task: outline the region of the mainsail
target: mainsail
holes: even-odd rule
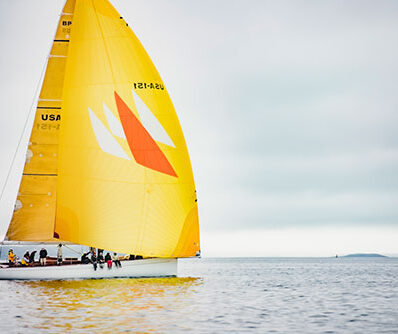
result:
[[[162,257],[180,257],[195,256],[200,249],[197,201],[191,165],[184,137],[175,111],[163,82],[145,50],[126,22],[107,0],[67,0],[51,54],[40,98],[30,145],[30,161],[26,163],[18,199],[23,206],[15,212],[8,234],[10,240],[49,240],[53,237],[59,240],[125,253]],[[36,129],[38,123],[57,126],[44,134],[40,126]],[[47,115],[55,115],[56,120],[43,122],[44,109]],[[63,34],[64,21],[67,21],[68,32]]]
[[[62,108],[61,104],[66,61],[68,52],[68,41],[70,36],[75,0],[68,0],[63,8],[50,53],[37,107],[33,126],[26,155],[26,161],[15,207],[13,216],[7,232],[6,238],[10,240],[33,241],[49,241],[53,239],[53,235],[56,207],[56,187],[59,131]]]

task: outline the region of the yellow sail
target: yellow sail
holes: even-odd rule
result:
[[[59,148],[55,236],[61,240],[126,253],[160,257],[180,257],[195,256],[200,249],[199,240],[198,213],[193,175],[185,140],[176,114],[164,84],[142,45],[123,19],[107,0],[76,0],[63,89],[62,116],[59,139]]]
[[[68,0],[65,5],[59,21],[53,44],[50,53],[37,107],[32,131],[26,156],[26,160],[13,216],[6,236],[9,240],[32,241],[47,241],[53,239],[54,226],[56,207],[56,187],[59,131],[60,125],[60,119],[62,114],[61,103],[65,69],[68,50],[68,43],[75,4],[75,0]]]

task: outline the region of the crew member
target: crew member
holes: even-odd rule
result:
[[[99,250],[98,253],[98,263],[100,268],[102,269],[104,266],[105,260],[104,262],[103,250]]]
[[[24,254],[24,256],[21,261],[21,265],[24,266],[28,266],[29,264],[29,257],[30,255],[28,251]]]
[[[62,251],[62,244],[59,244],[57,247],[57,265],[61,265],[63,260]]]
[[[93,249],[91,253],[91,261],[93,265],[94,271],[98,270],[97,269],[97,259],[95,251],[95,249]]]
[[[30,254],[29,259],[29,263],[33,265],[35,261],[34,262],[35,254],[38,252],[36,251],[32,251]]]
[[[116,268],[120,268],[121,267],[121,263],[117,255],[118,254],[114,252],[112,256],[113,263],[115,264]]]
[[[44,248],[42,248],[39,253],[40,261],[40,265],[45,266],[46,264],[46,260],[48,253],[46,249]]]
[[[8,256],[9,266],[14,266],[16,261],[16,256],[13,251],[13,249],[10,249],[8,253]]]
[[[108,252],[105,257],[105,261],[107,264],[108,269],[111,269],[112,267],[112,259],[110,253]]]
[[[89,253],[90,255],[90,250],[89,252],[85,253],[81,256],[81,262],[82,264],[86,264],[90,263],[90,261],[88,257]]]

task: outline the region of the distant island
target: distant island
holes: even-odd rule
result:
[[[383,257],[383,258],[387,257],[387,256],[379,254],[373,253],[360,253],[356,254],[351,254],[343,256],[344,257]]]

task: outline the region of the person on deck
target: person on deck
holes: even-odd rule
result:
[[[63,260],[62,249],[62,244],[59,244],[57,247],[57,265],[61,265]]]
[[[37,251],[34,251],[30,253],[29,259],[29,263],[33,265],[34,263],[35,253],[36,255]]]
[[[117,255],[118,254],[114,252],[112,256],[113,263],[115,264],[116,268],[121,268],[121,263]]]
[[[81,263],[84,264],[89,264],[90,262],[89,258],[88,257],[89,253],[90,255],[90,250],[89,252],[85,253],[81,256]]]
[[[91,255],[91,261],[93,265],[94,269],[95,272],[97,269],[97,259],[95,251],[96,250],[92,250]]]
[[[42,248],[39,253],[40,263],[41,266],[45,266],[46,265],[46,261],[48,253],[46,249],[44,248]]]
[[[98,255],[98,263],[100,268],[102,269],[104,267],[105,259],[104,261],[103,251],[101,250],[99,250]]]
[[[29,259],[30,255],[28,250],[24,255],[24,256],[21,261],[21,265],[24,266],[28,266],[29,264]]]
[[[110,253],[108,252],[105,257],[105,261],[107,264],[108,269],[111,269],[112,267],[112,259]]]
[[[10,249],[8,253],[8,256],[9,266],[14,266],[16,261],[16,256],[13,251],[13,249]]]

